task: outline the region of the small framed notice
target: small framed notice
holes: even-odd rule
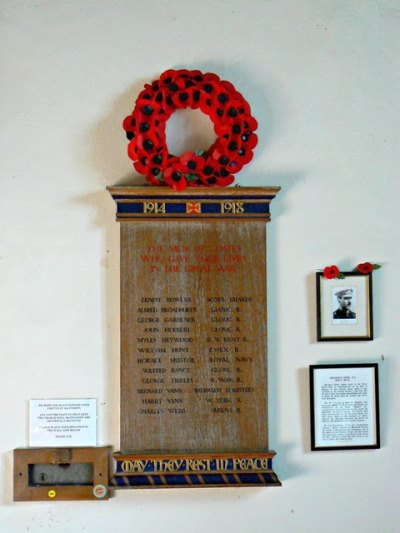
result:
[[[347,449],[380,448],[379,412],[378,375],[378,365],[374,363],[361,364],[313,365],[309,367],[310,377],[311,431],[311,451]]]
[[[32,399],[30,402],[30,437],[29,441],[31,447],[37,447],[66,446],[71,447],[96,446],[97,442],[97,424],[96,399]]]

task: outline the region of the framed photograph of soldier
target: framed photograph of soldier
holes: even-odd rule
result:
[[[313,365],[309,366],[310,389],[311,451],[320,451],[344,449],[373,449],[380,448],[379,407],[378,363],[362,363],[360,364],[347,364]]]
[[[316,277],[317,311],[317,341],[326,341],[373,340],[372,287],[372,274],[365,275],[354,272],[343,272],[344,279],[337,278],[329,279],[325,277],[322,272],[317,272]]]

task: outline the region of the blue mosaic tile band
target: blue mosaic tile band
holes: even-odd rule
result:
[[[165,210],[156,213],[152,211],[145,213],[145,202],[117,202],[117,214],[146,214],[150,215],[159,214],[184,214],[188,213],[186,203],[163,202],[165,205]],[[243,203],[242,208],[243,210],[239,213],[235,213],[235,216],[254,214],[269,214],[269,203]],[[230,212],[221,213],[221,204],[213,202],[198,202],[201,206],[201,210],[197,215],[206,214],[227,215],[232,216]]]
[[[281,484],[276,475],[272,472],[262,472],[258,473],[249,473],[223,474],[212,473],[179,475],[175,474],[156,475],[114,476],[110,481],[111,486],[122,489],[135,488],[188,487],[221,486],[280,486]]]

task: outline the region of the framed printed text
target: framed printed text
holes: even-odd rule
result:
[[[378,367],[376,363],[364,363],[362,364],[313,365],[309,369],[310,377],[311,439],[311,451],[347,449],[380,448],[379,415]]]

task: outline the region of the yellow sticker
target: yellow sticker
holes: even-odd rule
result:
[[[48,497],[51,498],[55,498],[56,496],[56,491],[51,489],[51,490],[48,491]]]

